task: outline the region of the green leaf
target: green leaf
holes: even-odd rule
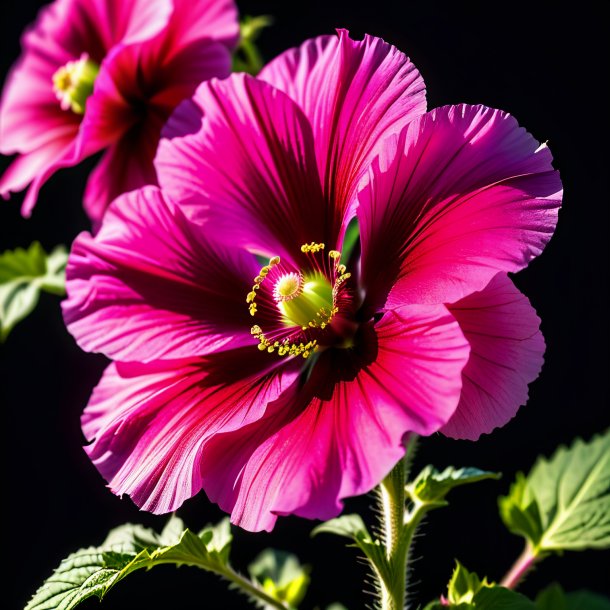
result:
[[[564,591],[558,583],[554,583],[542,591],[538,594],[535,600],[535,605],[537,610],[568,610],[567,601]]]
[[[139,525],[124,525],[112,531],[101,546],[79,550],[64,560],[53,574],[42,586],[27,605],[25,610],[71,610],[90,597],[103,598],[111,588],[131,573],[142,568],[149,569],[161,564],[192,565],[221,574],[227,569],[226,558],[231,540],[226,538],[226,526],[223,522],[214,528],[206,528],[199,537],[187,529],[183,529],[183,523],[176,517],[172,517],[160,535]]]
[[[264,590],[278,600],[286,602],[289,606],[296,607],[301,602],[305,595],[310,581],[308,566],[302,566],[297,557],[289,553],[272,549],[267,549],[260,554],[248,568],[250,575],[261,584]]]
[[[392,573],[384,547],[378,539],[373,539],[369,533],[361,517],[355,514],[341,516],[323,523],[313,529],[311,535],[315,536],[322,533],[329,533],[352,539],[357,547],[362,550],[375,571],[386,583],[390,583],[392,578]]]
[[[440,472],[432,466],[427,465],[419,474],[414,481],[408,484],[406,489],[411,498],[422,503],[442,506],[446,505],[445,497],[453,488],[487,479],[499,479],[501,474],[481,470],[474,468],[461,468],[457,469],[451,466]]]
[[[12,251],[8,250],[0,255],[0,342],[5,341],[14,326],[32,312],[36,305],[41,291],[59,295],[65,295],[65,268],[67,260],[67,250],[62,246],[58,246],[48,256],[45,252],[39,242],[33,242],[28,249],[18,248]]]
[[[449,607],[459,610],[537,610],[532,601],[518,593],[492,583],[488,582],[486,578],[481,579],[474,573],[469,571],[457,561],[456,566],[449,583],[447,597],[443,603],[435,600],[426,605],[425,610],[438,610]]]
[[[478,610],[537,610],[533,602],[521,594],[506,588],[500,586],[484,587],[474,596],[472,604],[466,607]]]
[[[596,437],[587,443],[578,438],[569,448],[560,447],[550,459],[540,458],[527,476],[518,475],[507,496],[499,498],[500,515],[510,531],[526,538],[536,556],[567,550],[602,549],[610,547],[610,430],[604,434]]]
[[[566,594],[558,583],[554,583],[538,594],[535,606],[537,610],[610,610],[610,599],[601,596],[592,592],[583,590]]]
[[[353,539],[371,539],[369,532],[360,515],[356,514],[350,514],[348,515],[343,515],[337,518],[325,522],[319,525],[312,530],[311,535],[315,536],[322,533],[329,533]]]
[[[450,604],[457,605],[464,603],[472,603],[474,596],[483,588],[493,586],[485,578],[482,580],[474,573],[467,570],[460,562],[456,561],[456,567],[449,582],[448,589],[448,600]]]
[[[610,598],[585,590],[569,593],[567,595],[568,604],[566,610],[610,610]]]

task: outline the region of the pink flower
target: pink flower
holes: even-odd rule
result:
[[[359,43],[342,33],[310,40],[273,61],[257,80],[242,74],[205,83],[171,117],[155,161],[161,187],[148,187],[121,197],[110,207],[98,236],[83,234],[76,240],[69,262],[65,320],[83,349],[102,352],[113,359],[82,416],[84,433],[93,442],[85,449],[115,494],[129,494],[142,509],[161,513],[173,510],[202,489],[245,529],[271,529],[279,514],[327,519],[340,512],[343,498],[368,492],[403,455],[403,437],[410,432],[427,435],[439,430],[458,438],[474,438],[506,423],[527,399],[527,385],[539,374],[544,346],[536,313],[505,274],[519,270],[540,253],[555,228],[562,187],[547,148],[540,145],[506,113],[479,106],[452,106],[425,112],[423,80],[402,52],[372,36]],[[360,246],[340,255],[347,224],[356,217],[360,228]]]
[[[35,204],[40,187],[57,169],[74,165],[93,153],[107,149],[88,182],[84,200],[86,209],[92,220],[98,223],[110,201],[120,194],[147,184],[157,184],[153,161],[162,126],[178,103],[191,95],[204,79],[229,75],[231,62],[230,51],[238,38],[238,23],[233,0],[57,0],[41,10],[35,25],[25,33],[22,41],[23,53],[8,78],[0,106],[0,153],[19,155],[0,179],[0,194],[5,197],[30,185],[22,207],[23,216],[29,216]]]

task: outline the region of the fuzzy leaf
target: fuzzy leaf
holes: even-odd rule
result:
[[[407,485],[407,490],[411,497],[416,498],[422,502],[429,504],[437,504],[441,506],[446,504],[445,497],[453,488],[487,479],[499,479],[502,474],[480,470],[476,468],[461,468],[457,469],[451,466],[440,472],[432,466],[428,465],[422,470],[413,482]]]
[[[499,499],[500,514],[509,530],[526,538],[537,555],[568,550],[601,549],[610,547],[610,431],[587,442],[577,439],[570,448],[560,447],[550,459],[540,458],[527,476],[520,475],[512,486],[508,495]]]
[[[305,595],[310,581],[308,566],[302,566],[298,558],[293,554],[273,549],[266,549],[249,565],[248,570],[251,576],[261,584],[262,588],[274,598],[285,602],[292,607],[296,607],[301,602]]]
[[[348,515],[344,515],[321,524],[312,530],[312,536],[324,533],[329,533],[334,534],[352,539],[357,547],[363,551],[374,569],[382,579],[388,583],[391,582],[392,574],[384,548],[380,541],[372,537],[369,533],[361,517],[355,513]]]
[[[5,341],[14,326],[32,312],[38,302],[41,290],[58,295],[65,295],[65,268],[67,260],[67,250],[62,246],[58,246],[48,256],[45,252],[39,242],[33,242],[28,249],[18,248],[12,251],[8,250],[0,255],[0,342]]]
[[[138,525],[124,525],[112,531],[101,546],[80,550],[63,560],[55,572],[42,586],[27,605],[25,610],[71,610],[90,597],[97,597],[101,600],[114,585],[134,571],[144,568],[148,569],[162,564],[191,565],[219,573],[225,568],[230,540],[226,538],[226,526],[223,522],[214,528],[206,528],[199,537],[186,528],[178,518],[172,517],[161,535]],[[224,541],[219,543],[224,535]]]

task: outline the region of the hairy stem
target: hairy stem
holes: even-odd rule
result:
[[[407,474],[413,454],[417,436],[411,435],[408,439],[405,457],[401,459],[381,483],[379,487],[380,513],[382,520],[381,529],[383,533],[387,560],[390,567],[391,579],[378,579],[381,592],[381,610],[403,610],[405,606],[406,588],[406,567],[409,549],[414,529],[406,521],[406,501],[405,486]]]
[[[500,585],[510,589],[515,589],[533,567],[537,559],[537,557],[530,545],[528,543],[524,550],[504,577],[501,582]]]
[[[250,597],[256,599],[264,604],[268,608],[273,608],[279,610],[291,610],[291,607],[271,596],[259,586],[235,571],[231,568],[227,567],[226,569],[218,570],[218,574],[229,581],[238,589]]]

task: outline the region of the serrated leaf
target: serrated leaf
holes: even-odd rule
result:
[[[460,562],[456,561],[456,565],[448,585],[448,600],[450,604],[457,605],[464,603],[468,603],[472,602],[475,595],[484,587],[493,586],[485,578],[482,580],[474,573],[467,570]]]
[[[566,594],[558,583],[553,583],[537,595],[535,604],[536,610],[610,610],[610,599],[604,597],[592,592],[584,590]]]
[[[47,256],[39,242],[33,242],[28,249],[19,248],[5,251],[0,257],[0,342],[4,342],[16,324],[27,316],[35,307],[38,301],[41,290],[55,294],[61,295],[65,294],[65,267],[67,260],[67,250],[62,246],[58,246]]]
[[[101,546],[80,550],[63,560],[55,572],[36,593],[25,610],[71,610],[87,599],[94,596],[102,599],[114,585],[134,571],[145,568],[149,569],[161,564],[190,565],[219,573],[226,569],[225,553],[230,543],[226,538],[225,526],[221,525],[215,539],[211,527],[203,531],[207,534],[203,538],[186,529],[178,533],[178,527],[182,522],[173,516],[161,535],[138,525],[124,525],[112,531]],[[173,544],[165,545],[161,542],[174,540]]]
[[[369,532],[360,515],[353,514],[343,515],[337,518],[325,522],[317,526],[312,530],[311,535],[315,536],[322,533],[330,533],[356,540],[362,538],[366,538],[371,539]]]
[[[509,495],[499,499],[500,514],[509,530],[526,538],[536,555],[567,550],[601,549],[610,547],[610,431],[587,442],[577,439],[570,448],[560,447],[550,459],[540,458],[526,478],[520,475],[510,489]]]
[[[426,606],[424,610],[439,610],[447,607],[457,610],[536,610],[532,601],[520,594],[504,587],[491,583],[485,578],[481,579],[477,574],[469,571],[457,561],[456,566],[449,582],[447,596],[442,602],[434,600]]]
[[[356,545],[362,550],[377,573],[385,582],[389,583],[392,577],[391,570],[384,547],[378,539],[374,539],[369,533],[361,517],[355,514],[341,516],[323,523],[313,529],[311,535],[314,536],[323,533],[327,533],[334,534],[352,539]]]
[[[407,491],[412,498],[416,498],[421,502],[432,504],[444,505],[446,495],[453,489],[460,486],[488,479],[498,479],[501,477],[500,473],[489,472],[474,468],[461,468],[457,469],[451,466],[440,472],[432,466],[427,465],[419,474],[412,483],[407,485]]]
[[[286,602],[289,606],[296,607],[301,602],[305,595],[310,581],[308,566],[303,566],[295,555],[274,549],[266,549],[249,565],[248,570],[251,576],[260,583],[264,590],[278,600]]]

